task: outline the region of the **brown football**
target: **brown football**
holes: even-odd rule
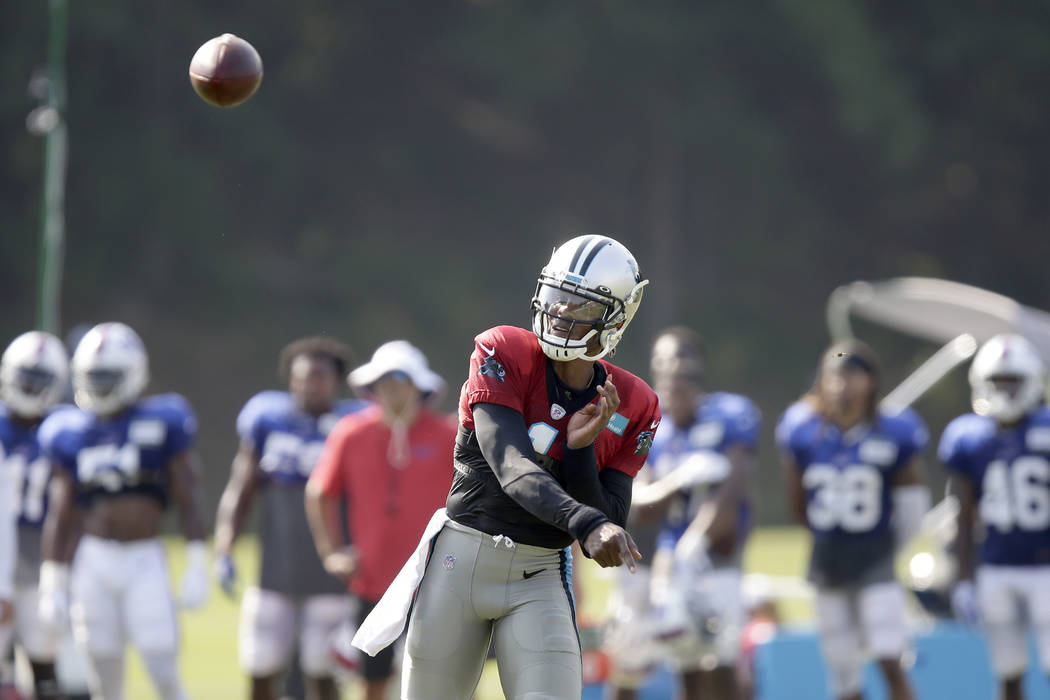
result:
[[[242,103],[254,94],[262,80],[263,72],[262,60],[253,46],[243,39],[232,34],[225,33],[204,43],[195,53],[189,66],[189,77],[194,89],[201,98],[214,105],[222,107],[231,107]]]

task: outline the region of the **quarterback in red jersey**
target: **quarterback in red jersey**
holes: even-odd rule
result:
[[[477,335],[459,405],[460,426],[454,453],[455,473],[446,506],[448,520],[434,539],[409,621],[401,695],[410,700],[466,700],[473,695],[491,639],[494,643],[505,696],[516,698],[579,698],[582,690],[581,656],[572,595],[570,544],[578,540],[585,554],[604,566],[634,565],[641,556],[623,525],[630,506],[632,479],[645,460],[660,419],[657,397],[641,379],[600,359],[612,353],[637,310],[645,284],[633,256],[622,244],[601,235],[580,236],[557,248],[541,272],[533,300],[533,331],[503,325]]]

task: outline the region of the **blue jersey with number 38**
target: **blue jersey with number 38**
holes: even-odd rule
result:
[[[1044,406],[1027,415],[1017,426],[1002,429],[990,418],[969,414],[957,417],[945,428],[939,447],[939,457],[949,470],[970,480],[986,532],[981,554],[982,561],[993,565],[1050,565],[1050,409]]]
[[[816,411],[808,402],[800,401],[787,410],[778,424],[776,434],[779,447],[790,455],[801,472],[807,503],[806,513],[808,525],[816,536],[868,536],[876,534],[889,536],[893,485],[896,476],[928,442],[928,432],[921,418],[910,409],[894,415],[879,411],[874,421],[843,431]]]
[[[197,423],[192,408],[183,396],[172,393],[143,398],[114,417],[101,417],[73,407],[58,411],[49,416],[40,427],[39,435],[41,447],[55,465],[75,477],[80,504],[86,505],[94,498],[130,493],[139,493],[155,497],[163,505],[167,503],[168,465],[172,459],[191,447],[196,439]]]

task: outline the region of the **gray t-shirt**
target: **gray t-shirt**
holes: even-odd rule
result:
[[[305,596],[346,592],[346,585],[326,573],[315,547],[306,517],[304,503],[305,484],[278,484],[270,483],[261,485],[261,502],[259,526],[260,558],[260,588],[292,596]]]
[[[38,583],[39,571],[41,563],[41,550],[42,530],[40,526],[20,525],[17,530],[18,552],[15,573],[15,587],[35,587]]]

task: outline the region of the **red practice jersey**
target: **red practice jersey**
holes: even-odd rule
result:
[[[549,547],[566,547],[573,539],[560,529],[538,520],[491,483],[492,479],[479,478],[477,472],[491,471],[476,447],[472,407],[480,402],[510,407],[522,414],[538,462],[558,480],[569,418],[574,412],[599,398],[595,387],[611,376],[621,400],[618,409],[593,445],[599,470],[616,469],[634,477],[644,463],[661,417],[654,390],[636,376],[601,359],[595,363],[595,376],[588,390],[574,391],[563,385],[554,374],[553,361],[545,356],[533,331],[501,325],[476,336],[468,377],[461,390],[459,409],[460,430],[456,452],[456,472],[448,503],[449,513],[454,519],[492,534],[503,534],[523,543]]]

